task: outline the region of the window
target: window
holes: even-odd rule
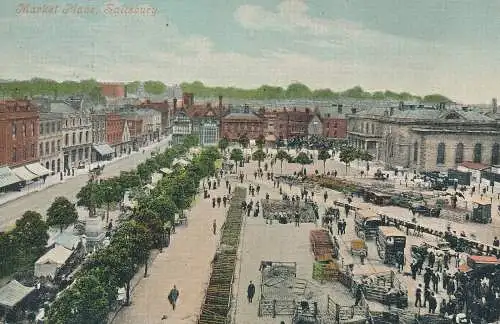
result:
[[[82,124],[82,120],[83,119],[79,118],[79,123],[80,127]]]
[[[85,133],[85,142],[88,143],[89,141],[89,133],[87,130]]]
[[[455,162],[456,164],[460,164],[463,162],[464,156],[464,147],[463,143],[458,143],[456,148],[455,157]]]
[[[418,161],[418,152],[419,154],[418,142],[415,142],[414,144],[413,161],[415,163],[419,162]]]
[[[35,144],[31,144],[31,157],[35,157],[36,155]]]
[[[52,141],[51,144],[51,153],[54,153],[55,151],[55,141]]]
[[[68,121],[66,118],[65,122],[65,126],[67,129],[68,125]]]
[[[44,124],[42,123],[40,123],[40,135],[43,135],[44,133]]]
[[[58,122],[57,125],[57,130],[60,131],[61,131],[61,125],[62,127],[61,122]]]
[[[12,161],[15,162],[17,161],[17,149],[14,147],[12,151]]]
[[[54,122],[52,122],[51,127],[51,132],[54,133],[55,133],[56,129],[56,123]]]
[[[26,125],[27,124],[23,123],[22,128],[23,132],[23,136],[26,137],[27,137],[27,130]]]
[[[439,166],[439,164],[444,164],[445,160],[445,144],[443,143],[439,143],[437,149],[437,157],[436,162]]]
[[[12,122],[12,138],[15,139],[17,134],[17,127],[15,122]]]
[[[76,134],[74,131],[72,134],[72,145],[75,145],[76,143]]]
[[[495,143],[492,148],[491,161],[491,165],[496,165],[500,164],[500,145],[497,143]]]
[[[43,156],[43,143],[40,143],[39,146],[39,152],[40,156]]]
[[[79,144],[83,143],[82,142],[83,134],[82,132],[79,132]]]
[[[45,144],[45,154],[50,154],[50,144],[51,143],[47,142]]]
[[[31,122],[31,136],[34,136],[35,130],[35,123],[33,122]]]
[[[59,140],[57,140],[57,151],[60,151],[61,149],[61,141]]]
[[[65,146],[69,146],[69,134],[65,134]]]
[[[476,163],[481,163],[482,157],[482,147],[481,143],[476,143],[474,147],[473,158],[473,162]]]

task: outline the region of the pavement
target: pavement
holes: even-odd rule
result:
[[[25,211],[30,210],[36,211],[45,216],[47,210],[56,197],[61,196],[65,196],[71,201],[76,202],[76,195],[88,180],[88,168],[85,169],[75,170],[75,176],[65,177],[61,182],[58,175],[48,177],[45,184],[38,184],[19,192],[10,193],[0,198],[0,231],[4,231],[13,228],[17,219],[20,218]],[[143,148],[138,151],[106,163],[98,162],[106,165],[101,177],[105,178],[119,175],[121,171],[126,171],[131,170],[151,156],[151,152],[157,149],[165,149],[169,143],[166,139]]]

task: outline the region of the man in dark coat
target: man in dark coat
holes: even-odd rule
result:
[[[171,305],[172,305],[172,309],[175,310],[176,304],[177,301],[179,296],[179,292],[176,287],[175,284],[174,286],[171,290],[168,296],[168,299]]]
[[[255,286],[251,280],[250,283],[248,286],[247,290],[247,294],[248,302],[251,303],[252,303],[254,295],[255,295]]]

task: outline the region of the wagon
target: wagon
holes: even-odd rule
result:
[[[359,255],[363,252],[366,257],[367,253],[367,246],[365,241],[361,239],[356,239],[351,241],[351,255]]]

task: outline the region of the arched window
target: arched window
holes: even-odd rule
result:
[[[418,142],[415,142],[414,145],[413,159],[414,163],[417,163],[418,161],[418,152],[419,154]]]
[[[455,158],[455,162],[456,164],[460,164],[463,162],[464,156],[464,147],[463,143],[458,143],[456,147]]]
[[[445,144],[441,142],[441,143],[438,144],[437,151],[437,156],[436,163],[439,164],[444,164],[445,162]]]
[[[491,165],[499,165],[500,163],[500,144],[496,143],[495,143],[492,148],[491,161]]]
[[[481,163],[482,159],[482,144],[480,143],[476,143],[474,147],[473,158],[473,162],[476,163]]]
[[[72,134],[72,145],[76,145],[76,134],[74,131]]]
[[[65,134],[65,145],[66,147],[69,146],[69,134]]]

